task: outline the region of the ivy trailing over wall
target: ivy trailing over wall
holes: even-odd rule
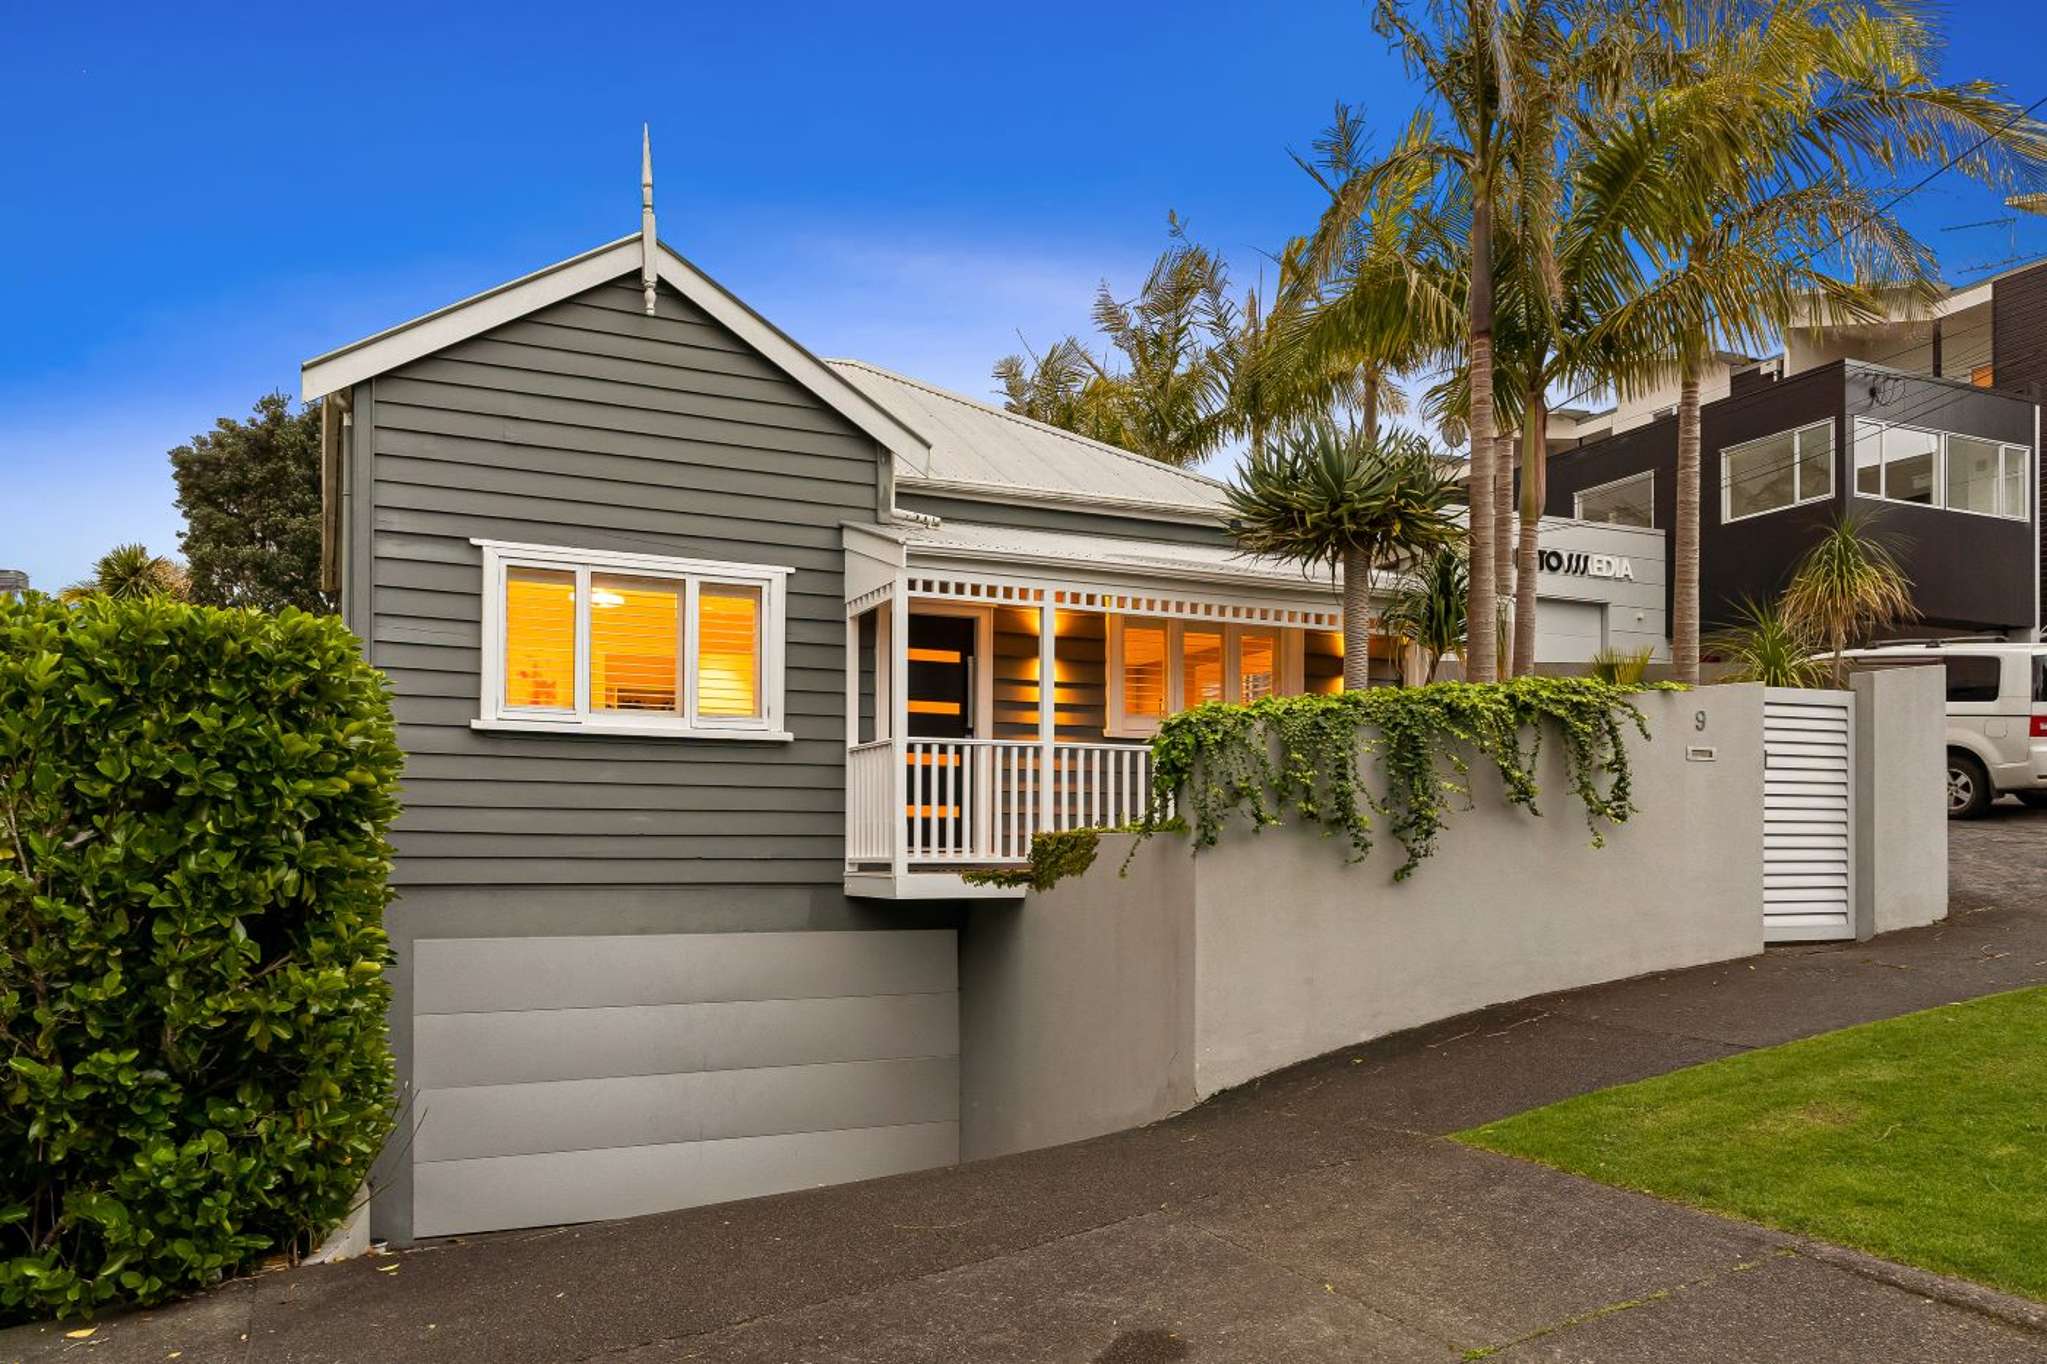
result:
[[[1293,817],[1348,840],[1353,861],[1370,854],[1381,821],[1406,854],[1393,878],[1404,881],[1433,852],[1454,801],[1471,809],[1470,766],[1474,756],[1498,769],[1508,801],[1540,815],[1535,773],[1550,725],[1562,739],[1571,788],[1583,807],[1594,846],[1601,846],[1605,827],[1624,823],[1634,810],[1626,733],[1649,737],[1645,720],[1631,698],[1643,689],[1582,678],[1524,677],[1497,684],[1438,683],[1416,688],[1377,688],[1328,696],[1271,697],[1248,705],[1205,704],[1167,719],[1154,742],[1153,816],[1177,808],[1198,849],[1215,845],[1234,816],[1242,815],[1256,830]],[[1375,794],[1361,767],[1375,757],[1384,773],[1383,794]],[[1162,832],[1160,820],[1139,832]]]
[[[1024,887],[1041,892],[1049,890],[1062,879],[1082,874],[1092,866],[1098,853],[1101,829],[1077,829],[1037,834],[1032,838],[1029,863],[1023,868],[1005,868],[964,872],[961,879],[969,884],[1012,888]]]

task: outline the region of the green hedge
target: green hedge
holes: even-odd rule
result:
[[[0,1321],[82,1314],[115,1302],[152,1302],[213,1281],[272,1252],[305,1246],[343,1217],[392,1123],[393,1072],[386,1030],[388,945],[382,924],[400,760],[383,685],[338,621],[288,610],[277,616],[153,601],[0,601],[0,1059]]]

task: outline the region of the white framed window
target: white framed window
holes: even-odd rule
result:
[[[478,540],[483,556],[481,696],[476,728],[665,737],[788,740],[783,710],[787,568]]]
[[[1654,528],[1654,471],[1645,472],[1579,491],[1574,498],[1574,518],[1595,523]]]
[[[1833,497],[1835,491],[1834,422],[1830,419],[1722,449],[1720,455],[1722,486],[1721,520],[1723,524]]]
[[[1303,639],[1301,630],[1269,625],[1249,625],[1112,615],[1107,624],[1108,717],[1105,731],[1110,737],[1141,738],[1155,734],[1164,717],[1208,701],[1246,703],[1273,694],[1295,694],[1303,690]]]
[[[1860,418],[1855,419],[1855,492],[1859,496],[1909,502],[1961,512],[2020,520],[2031,518],[2028,494],[2031,451],[2029,446]]]

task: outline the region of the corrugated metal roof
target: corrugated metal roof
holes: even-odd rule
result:
[[[973,489],[1092,504],[1105,509],[1192,513],[1211,520],[1225,512],[1224,485],[1216,480],[1050,426],[857,360],[825,361],[860,392],[932,444],[927,468],[897,467],[897,478],[913,487]]]
[[[1148,576],[1221,578],[1252,584],[1334,594],[1339,590],[1326,571],[1304,572],[1300,566],[1244,556],[1232,546],[1110,537],[1088,532],[1065,532],[947,520],[937,527],[903,526],[894,527],[911,552],[931,551],[950,556],[1004,559],[1053,565],[1083,563],[1095,568],[1124,569]]]

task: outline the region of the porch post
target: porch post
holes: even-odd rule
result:
[[[1039,760],[1039,830],[1050,832],[1053,828],[1056,726],[1055,717],[1055,636],[1056,612],[1049,590],[1040,606],[1038,675]]]
[[[894,876],[900,878],[907,874],[908,785],[906,737],[907,733],[906,656],[908,633],[907,581],[899,576],[891,590],[888,638],[878,645],[878,672],[886,670],[893,799],[891,807],[891,863]]]

